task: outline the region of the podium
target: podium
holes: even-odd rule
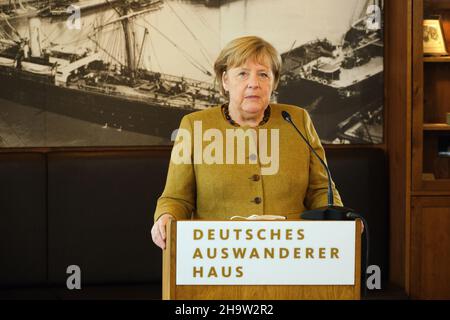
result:
[[[208,222],[217,223],[217,221],[205,221],[169,221],[166,227],[167,236],[166,243],[166,248],[163,252],[163,300],[359,300],[361,284],[361,220],[343,222],[287,220],[279,221],[258,221],[262,227],[244,230],[248,236],[251,230],[263,240],[262,234],[267,243],[276,244],[283,240],[279,238],[268,240],[268,227],[273,237],[282,233],[278,231],[282,229],[285,235],[289,234],[294,246],[302,243],[299,230],[306,230],[307,234],[303,236],[305,242],[308,237],[313,239],[328,238],[333,244],[333,236],[340,234],[346,239],[347,243],[352,242],[345,251],[339,252],[339,248],[334,248],[336,254],[334,258],[341,258],[350,257],[345,266],[351,265],[354,269],[344,268],[342,274],[346,274],[347,279],[344,284],[335,284],[340,281],[340,269],[325,263],[340,263],[327,259],[325,247],[315,251],[315,261],[307,258],[308,248],[300,248],[290,255],[297,260],[294,268],[290,267],[283,270],[289,270],[295,277],[284,276],[284,271],[277,271],[278,266],[287,263],[287,258],[268,257],[270,261],[276,268],[263,271],[260,275],[257,268],[253,279],[248,280],[238,271],[237,276],[243,277],[228,281],[227,277],[222,284],[215,276],[212,281],[219,281],[213,284],[203,283],[198,284],[181,279],[180,275],[182,271],[188,277],[206,276],[206,269],[192,268],[187,262],[177,268],[177,256],[185,252],[177,252],[177,244],[184,247],[184,251],[189,251],[184,255],[189,259],[193,257],[195,261],[203,261],[207,259],[205,252],[201,253],[201,249],[196,249],[190,244],[185,231],[182,240],[181,227],[187,224],[195,231],[192,235],[199,241],[210,239],[211,251],[221,242],[226,249],[227,244],[233,247],[232,241],[226,241],[219,239],[218,232],[214,232],[214,237],[210,237],[213,232],[205,232],[197,230],[202,223]],[[255,222],[247,220],[241,221],[221,221],[221,236],[228,234],[233,230],[237,235],[236,222],[243,228]],[[293,223],[303,223],[304,229],[297,229],[297,239],[292,236],[296,233],[287,231]],[[341,230],[340,223],[354,224],[349,228]],[[287,246],[278,249],[282,252],[289,252]],[[238,243],[238,245],[245,243],[243,236]],[[312,266],[303,266],[298,263],[310,263]],[[267,254],[279,251],[273,250],[263,252]],[[214,261],[223,262],[218,255]],[[319,230],[328,230],[332,228],[332,232],[324,232]],[[310,281],[316,281],[321,283],[308,284]],[[239,259],[239,263],[247,261],[244,259]],[[227,247],[227,256],[231,251]],[[331,273],[336,273],[334,280]],[[274,280],[275,275],[281,279]],[[281,283],[272,284],[275,280]],[[235,252],[240,249],[232,248]],[[203,239],[198,240],[201,234]],[[307,272],[313,273],[311,277]],[[313,249],[311,248],[311,258]]]

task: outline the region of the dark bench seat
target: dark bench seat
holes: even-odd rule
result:
[[[169,147],[152,147],[144,150],[84,151],[0,152],[0,299],[161,299],[161,252],[151,241],[150,232],[157,197],[161,194],[165,183],[170,151]],[[334,179],[346,206],[352,207],[367,217],[372,231],[371,263],[380,265],[387,279],[388,233],[387,193],[388,189],[386,158],[383,151],[375,148],[331,148],[326,151]],[[68,290],[66,286],[68,265],[78,265],[81,269],[82,290]]]

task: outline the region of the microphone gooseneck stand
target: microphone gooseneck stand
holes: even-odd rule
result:
[[[364,228],[364,236],[366,245],[365,260],[363,264],[363,271],[364,273],[363,278],[364,296],[367,296],[367,270],[369,263],[369,247],[370,243],[369,232],[369,227],[365,218],[358,214],[353,209],[341,206],[334,206],[334,196],[332,186],[332,182],[330,170],[325,162],[317,153],[305,137],[293,122],[290,114],[286,111],[282,111],[282,117],[294,127],[297,132],[309,148],[310,150],[320,162],[326,171],[328,180],[328,206],[302,212],[300,216],[306,220],[354,220],[359,219],[362,221]]]

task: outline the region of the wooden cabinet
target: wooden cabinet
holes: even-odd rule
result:
[[[423,50],[423,19],[437,15],[441,17],[444,35],[447,42],[447,48],[450,49],[450,1],[419,0],[413,2],[413,47],[412,56],[413,69],[412,130],[412,195],[428,195],[433,194],[450,195],[450,156],[439,155],[440,151],[446,151],[450,144],[450,127],[447,123],[447,113],[450,113],[450,57],[424,57]]]
[[[450,299],[450,197],[413,197],[412,201],[411,222],[412,227],[411,232],[411,271],[410,294],[411,298],[418,299]]]
[[[411,155],[411,187],[409,191],[409,203],[411,211],[407,211],[406,224],[406,287],[411,298],[420,299],[450,299],[450,157],[438,153],[450,145],[450,126],[446,122],[447,113],[450,113],[450,57],[432,57],[424,56],[423,47],[424,30],[423,25],[424,18],[437,15],[441,17],[444,35],[447,42],[447,50],[450,50],[450,0],[413,0],[412,5],[412,89],[411,94],[412,98]]]

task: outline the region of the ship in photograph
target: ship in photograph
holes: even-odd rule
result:
[[[20,33],[5,19],[11,33],[4,32],[8,29],[3,26],[0,55],[0,73],[3,97],[26,105],[30,105],[48,111],[122,130],[132,131],[166,138],[170,138],[172,131],[177,128],[183,115],[221,103],[222,99],[219,92],[213,84],[183,77],[156,72],[139,68],[143,49],[146,45],[148,34],[147,29],[139,44],[133,30],[132,19],[139,15],[160,9],[164,2],[157,0],[109,0],[89,0],[70,3],[86,10],[109,8],[113,7],[118,17],[105,24],[96,26],[88,36],[90,40],[97,44],[98,51],[94,52],[86,48],[79,48],[75,51],[67,51],[65,47],[57,44],[43,49],[40,40],[40,19],[43,17],[62,18],[66,19],[70,12],[64,11],[70,1],[54,1],[45,9],[33,17],[28,17],[30,40]],[[113,38],[109,41],[110,47],[105,49],[98,43],[96,35],[110,26],[116,26],[117,31],[122,32],[125,42],[125,64],[118,60],[112,52],[118,52]],[[113,64],[105,62],[102,58],[101,52],[109,56],[118,63]],[[212,75],[208,70],[204,69],[207,74]]]
[[[245,10],[266,10],[266,6],[275,6],[271,1],[223,0],[76,0],[0,0],[0,97],[23,105],[99,125],[99,127],[137,133],[169,140],[173,131],[178,128],[181,118],[188,113],[224,103],[214,79],[212,58],[219,52],[221,39],[228,37],[210,27],[207,20],[220,28],[221,15],[230,14],[236,19],[236,13]],[[382,143],[383,101],[383,49],[382,28],[374,29],[368,25],[367,7],[376,3],[382,8],[382,1],[348,0],[346,6],[354,8],[353,17],[342,30],[347,30],[338,43],[333,43],[325,38],[309,41],[301,40],[299,46],[294,42],[290,50],[282,49],[283,69],[279,86],[273,100],[304,107],[310,112],[323,143]],[[171,32],[177,32],[176,27],[167,24],[170,15],[185,29],[170,37],[159,27],[164,21]],[[70,33],[70,27],[77,28],[76,11],[80,9],[82,24],[80,33]],[[284,1],[291,6],[299,8],[312,8],[314,4]],[[315,36],[306,29],[297,31],[303,39],[311,39]],[[165,56],[164,67],[159,65],[156,48]],[[164,50],[166,44],[179,53],[178,57]],[[193,32],[188,22],[201,24]],[[180,11],[195,7],[182,18]],[[211,33],[202,37],[196,35],[208,29]],[[194,12],[204,8],[204,16]],[[291,26],[299,21],[293,18],[289,22]],[[155,36],[162,40],[155,45]],[[343,19],[335,18],[337,25]],[[264,33],[258,23],[258,31]],[[297,38],[296,31],[290,37]]]
[[[373,11],[367,12],[367,8],[375,2],[370,0],[361,6],[361,10],[339,44],[333,44],[326,39],[318,39],[292,49],[282,54],[283,64],[282,76],[278,90],[278,99],[305,107],[311,115],[323,143],[382,143],[383,113],[383,38],[381,26],[375,25]],[[382,8],[382,3],[378,3],[377,7]]]

